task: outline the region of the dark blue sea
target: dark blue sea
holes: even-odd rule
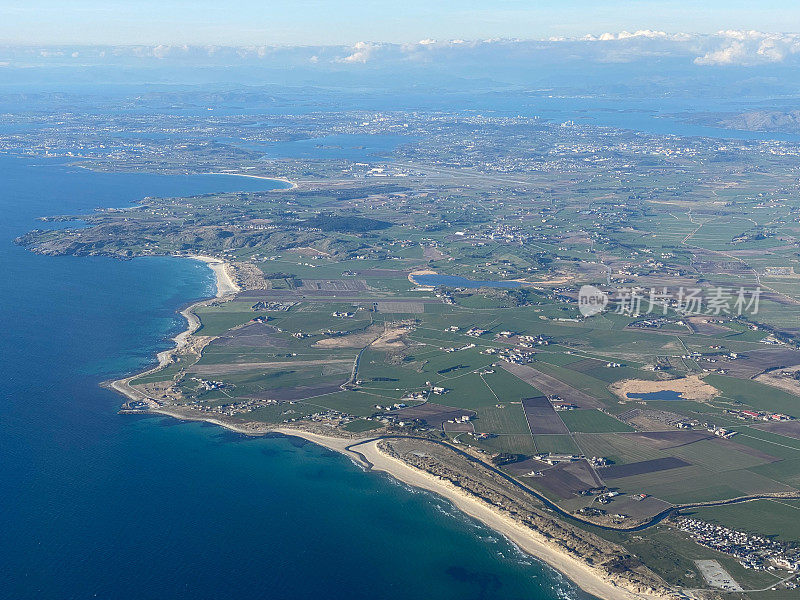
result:
[[[0,157],[0,507],[0,598],[15,599],[312,599],[522,599],[589,598],[553,571],[524,556],[503,539],[455,511],[447,502],[426,493],[412,491],[379,474],[365,473],[342,456],[291,439],[247,439],[212,426],[182,423],[164,418],[117,415],[120,398],[97,384],[146,367],[184,325],[175,310],[214,291],[208,268],[191,260],[153,258],[117,261],[108,258],[40,257],[12,244],[13,237],[42,225],[34,219],[41,215],[85,213],[97,207],[123,207],[144,196],[187,195],[217,191],[264,189],[268,181],[222,176],[177,177],[141,174],[102,174],[55,164]]]

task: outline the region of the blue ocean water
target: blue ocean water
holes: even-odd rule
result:
[[[381,475],[364,473],[345,458],[315,446],[288,439],[248,439],[214,427],[159,418],[117,415],[120,398],[97,383],[144,367],[183,325],[175,309],[212,292],[214,283],[207,268],[193,261],[162,257],[117,262],[108,258],[40,257],[12,244],[13,237],[40,225],[36,216],[87,212],[97,206],[123,206],[146,195],[185,195],[215,191],[265,188],[265,181],[221,176],[174,177],[140,174],[103,174],[46,163],[0,157],[0,298],[0,599],[238,599],[248,598],[411,599],[522,599],[589,598],[555,572],[522,555],[506,541],[455,511],[448,503],[429,494],[410,490]]]

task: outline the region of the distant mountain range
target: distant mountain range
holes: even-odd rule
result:
[[[755,131],[794,133],[800,133],[800,110],[790,111],[792,112],[770,111],[762,110],[764,111],[753,111],[731,116],[720,120],[719,124],[727,128]]]

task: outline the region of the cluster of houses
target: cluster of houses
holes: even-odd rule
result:
[[[317,423],[322,423],[329,426],[340,426],[345,425],[359,418],[347,413],[334,410],[325,410],[309,415],[305,415],[301,414],[297,417],[288,417],[283,419],[283,423],[292,423],[299,420],[316,422]],[[283,415],[298,414],[295,410],[289,408],[282,413]],[[294,405],[295,401],[289,401],[288,405]],[[368,418],[364,420],[372,420]]]
[[[603,467],[609,465],[611,461],[604,457],[591,456],[593,457],[587,459],[590,465],[594,467]]]
[[[470,343],[460,347],[441,348],[442,351],[446,353],[450,353],[467,350],[476,347],[475,343]]]
[[[482,329],[475,327],[473,327],[466,331],[465,335],[472,337],[478,338],[487,333],[487,330]]]
[[[435,293],[435,296],[441,300],[445,304],[450,305],[454,305],[455,301],[450,293],[445,291],[440,290]],[[458,329],[456,327],[456,332]]]
[[[529,348],[535,346],[544,346],[549,345],[550,341],[549,337],[542,335],[523,335],[518,337],[518,346],[525,348]]]
[[[469,415],[460,415],[462,416],[458,416],[453,419],[446,421],[449,423],[467,423],[471,421],[471,416]]]
[[[500,351],[500,355],[508,362],[514,364],[527,364],[533,362],[535,359],[535,352],[525,351],[514,349],[504,349]]]
[[[535,353],[531,351],[526,351],[516,348],[504,348],[500,349],[492,347],[481,350],[481,354],[486,355],[497,355],[501,357],[507,362],[515,364],[527,364],[535,361]]]
[[[376,404],[375,407],[376,410],[398,410],[407,407],[407,404],[403,402],[398,402],[391,405],[380,405]],[[418,392],[411,395],[410,399],[414,400],[419,399],[424,400],[424,393]],[[417,397],[419,395],[423,396],[421,398]]]
[[[800,549],[792,548],[780,542],[762,536],[752,535],[709,523],[701,520],[685,517],[678,519],[677,525],[683,531],[687,532],[698,544],[724,553],[736,558],[741,565],[748,569],[761,570],[772,570],[779,568],[795,571],[800,571]]]
[[[480,239],[483,237],[490,240],[497,240],[512,243],[517,243],[521,244],[526,243],[534,237],[531,234],[518,226],[500,224],[495,226],[487,234],[481,233],[475,235],[476,239]]]
[[[307,419],[314,422],[327,423],[335,425],[344,425],[356,419],[353,415],[334,410],[326,410],[310,415]],[[288,418],[285,422],[289,422]],[[292,418],[293,422],[296,419]]]
[[[217,405],[203,404],[197,403],[188,405],[188,408],[202,412],[233,416],[239,414],[248,413],[265,406],[277,404],[277,401],[272,399],[249,399],[227,404]]]
[[[234,387],[233,384],[226,384],[225,382],[221,381],[206,380],[196,377],[194,377],[191,379],[198,382],[198,388],[205,391],[220,390],[232,387]]]
[[[763,411],[743,410],[737,411],[727,411],[737,415],[741,418],[762,421],[785,421],[794,420],[795,417],[780,413],[772,413]]]
[[[264,301],[260,301],[250,307],[252,310],[257,311],[263,310],[268,311],[282,311],[284,312],[290,310],[293,306],[297,305],[297,302],[282,302]]]
[[[334,311],[331,314],[332,317],[341,318],[353,318],[355,315],[355,313],[351,312]]]
[[[719,427],[710,424],[707,428],[708,432],[713,434],[718,437],[725,439],[729,439],[734,436],[738,433],[737,431],[729,430],[725,428]]]
[[[348,334],[348,332],[347,331],[327,329],[322,331],[322,334],[331,337],[341,337]]]
[[[450,389],[443,387],[434,385],[430,382],[426,382],[426,384],[431,389],[420,391],[411,392],[403,398],[404,402],[396,403],[392,407],[387,406],[385,407],[376,405],[376,408],[389,410],[394,409],[404,408],[407,406],[406,402],[423,402],[427,400],[430,394],[439,395],[444,395],[451,391]]]
[[[566,462],[575,462],[584,458],[582,455],[576,454],[550,453],[541,453],[533,456],[534,459],[550,465],[555,465]]]
[[[683,320],[676,323],[671,319],[664,317],[655,317],[639,320],[631,323],[627,326],[631,328],[653,329],[657,329],[665,326],[678,325],[678,324],[683,325]]]

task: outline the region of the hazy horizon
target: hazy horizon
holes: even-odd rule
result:
[[[655,0],[611,0],[600,3],[584,0],[569,0],[556,4],[541,1],[497,0],[489,4],[476,0],[445,0],[437,3],[409,0],[399,10],[395,4],[384,0],[327,2],[316,0],[285,2],[242,0],[233,7],[208,0],[160,2],[154,0],[112,1],[86,0],[33,0],[24,4],[0,7],[0,44],[100,44],[105,45],[206,44],[229,45],[272,44],[351,45],[360,41],[412,43],[425,39],[458,39],[579,37],[590,33],[596,36],[608,31],[658,30],[710,34],[726,30],[783,31],[787,23],[800,23],[800,6],[787,0],[766,0],[757,6],[743,0],[695,2],[687,0],[667,3]]]

